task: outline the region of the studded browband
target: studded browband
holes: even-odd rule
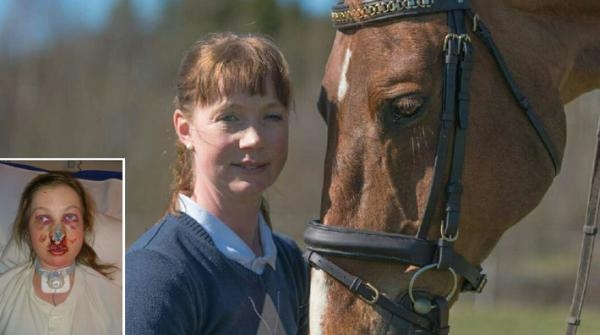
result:
[[[349,28],[354,26],[377,22],[384,20],[386,21],[392,18],[396,18],[445,12],[452,10],[468,9],[470,5],[468,0],[456,1],[415,0],[414,0],[382,0],[378,1],[364,1],[359,7],[351,7],[341,1],[332,8],[331,17],[333,24],[336,29],[342,29]]]

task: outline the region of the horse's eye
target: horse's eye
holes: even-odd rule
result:
[[[406,96],[402,97],[391,99],[386,102],[385,111],[388,116],[390,121],[395,124],[401,126],[406,126],[411,124],[419,118],[423,103],[423,98],[414,96]]]

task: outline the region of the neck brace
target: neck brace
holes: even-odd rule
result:
[[[42,292],[47,293],[65,293],[69,291],[70,287],[70,274],[74,272],[75,267],[75,263],[74,263],[67,267],[59,269],[53,270],[42,269],[38,259],[36,257],[35,264],[35,272],[41,274],[41,286]]]

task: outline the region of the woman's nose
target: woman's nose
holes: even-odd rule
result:
[[[259,127],[255,126],[248,126],[243,132],[240,139],[240,149],[259,149],[262,145],[262,135],[259,129]]]
[[[62,228],[62,225],[58,224],[53,227],[53,231],[51,233],[51,239],[53,243],[57,244],[61,243],[64,238],[65,238],[65,234]]]

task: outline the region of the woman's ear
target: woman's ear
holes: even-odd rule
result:
[[[176,109],[173,114],[173,124],[179,140],[186,148],[191,149],[193,145],[191,137],[191,125],[190,121],[180,109]]]

